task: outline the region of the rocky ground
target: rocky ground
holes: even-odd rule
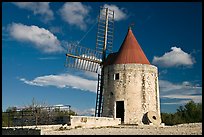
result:
[[[158,127],[146,125],[144,126],[121,126],[108,127],[98,128],[82,128],[68,129],[70,128],[62,129],[57,128],[55,129],[52,128],[48,129],[42,129],[41,132],[42,135],[202,135],[202,123],[191,123],[187,124],[181,124],[179,125]]]

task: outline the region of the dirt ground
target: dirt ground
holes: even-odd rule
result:
[[[58,129],[42,129],[41,131],[41,135],[202,135],[202,123],[191,123],[187,124],[181,124],[179,125],[158,127],[146,125],[144,126],[120,126],[109,127],[93,128],[85,128],[67,129],[60,130]]]

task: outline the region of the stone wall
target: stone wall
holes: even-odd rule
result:
[[[40,129],[36,129],[24,128],[2,128],[2,135],[41,135],[41,130]]]
[[[101,117],[97,117],[81,116],[71,116],[71,128],[79,127],[84,128],[98,127],[109,126],[113,126],[121,124],[121,122],[120,118],[113,118]]]
[[[116,116],[116,101],[124,101],[124,123],[127,124],[143,124],[142,120],[144,115],[149,111],[153,111],[157,113],[159,117],[157,118],[160,119],[160,106],[159,95],[158,76],[158,72],[157,67],[153,66],[154,65],[138,64],[116,64],[114,65],[110,65],[106,67],[105,66],[104,73],[105,71],[104,80],[104,98],[103,111],[102,116],[115,118]],[[116,74],[119,73],[119,78],[120,79],[116,80],[114,75]]]

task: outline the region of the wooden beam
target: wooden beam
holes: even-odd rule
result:
[[[67,53],[66,56],[68,56],[74,58],[80,59],[92,62],[100,64],[102,63],[102,61],[96,60],[91,59],[79,56],[77,56],[70,54]]]

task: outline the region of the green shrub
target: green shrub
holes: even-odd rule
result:
[[[193,101],[189,101],[188,103],[183,106],[180,106],[177,110],[177,112],[173,114],[171,113],[161,113],[161,116],[162,122],[166,124],[167,125],[171,125],[187,123],[193,123],[202,122],[202,103],[196,103]]]

